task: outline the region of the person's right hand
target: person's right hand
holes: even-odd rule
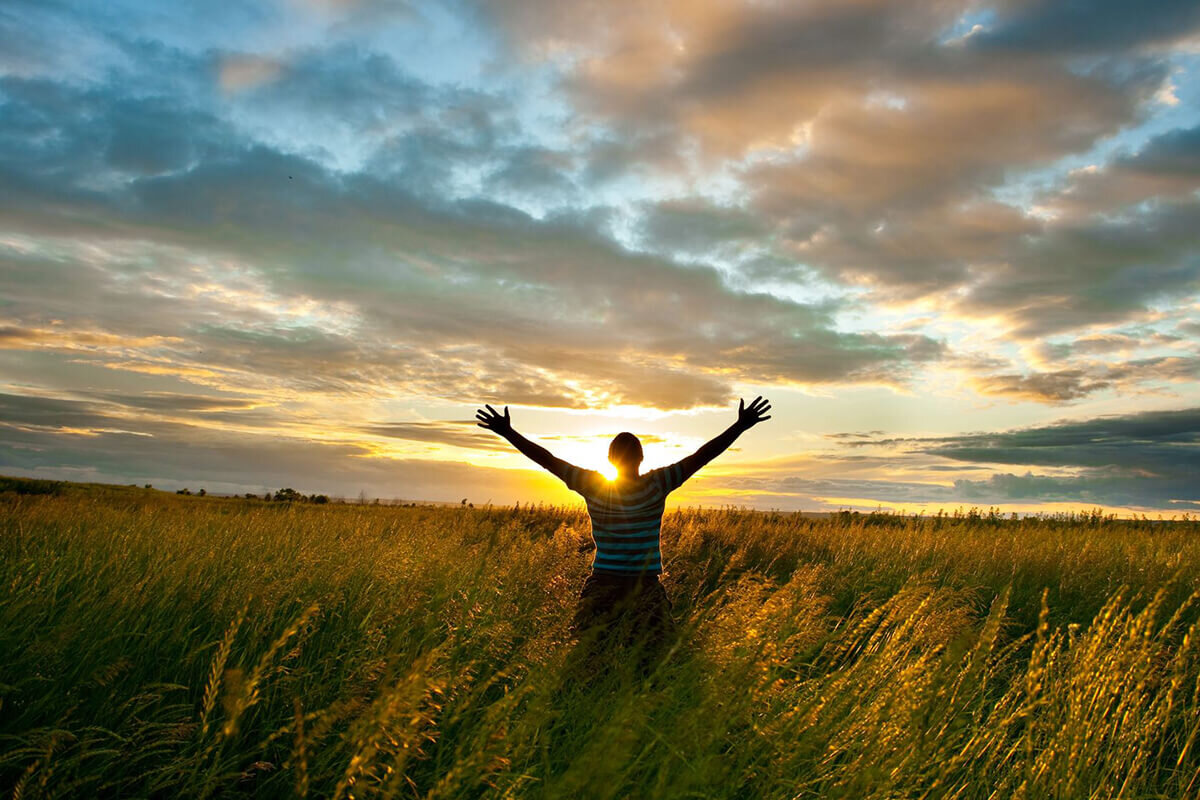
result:
[[[742,429],[748,429],[759,423],[772,418],[767,414],[771,409],[769,401],[765,400],[759,395],[748,407],[744,403],[744,399],[739,399],[738,424]]]
[[[491,406],[485,403],[486,412],[483,408],[477,410],[476,415],[478,426],[492,431],[502,436],[506,436],[512,432],[512,427],[508,407],[505,406],[503,416]]]

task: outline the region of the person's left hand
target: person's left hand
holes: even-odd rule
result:
[[[486,412],[483,408],[477,410],[476,415],[478,426],[492,431],[502,436],[506,436],[512,432],[512,427],[508,407],[505,405],[503,416],[491,406],[485,403]]]
[[[750,428],[759,423],[772,418],[767,414],[771,409],[769,401],[765,400],[759,395],[749,406],[744,405],[744,400],[739,400],[738,419],[738,425],[745,430]]]

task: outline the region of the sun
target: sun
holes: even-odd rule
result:
[[[616,480],[618,474],[616,468],[610,462],[606,462],[597,469],[609,482]]]

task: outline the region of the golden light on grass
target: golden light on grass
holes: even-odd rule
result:
[[[663,526],[663,554],[681,640],[646,679],[616,650],[572,674],[569,618],[590,559],[587,516],[578,508],[408,508],[332,504],[320,506],[173,495],[138,489],[69,489],[57,497],[0,492],[0,641],[5,708],[0,779],[15,796],[292,796],[544,798],[595,795],[589,788],[608,787],[606,797],[1190,797],[1200,782],[1200,635],[1200,521],[1164,525],[1089,516],[1011,521],[988,513],[920,519],[882,514],[820,518],[723,510],[668,513]]]

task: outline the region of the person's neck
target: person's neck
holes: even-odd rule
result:
[[[631,470],[623,470],[619,469],[617,475],[618,480],[631,480],[639,477],[639,468],[634,468]]]

